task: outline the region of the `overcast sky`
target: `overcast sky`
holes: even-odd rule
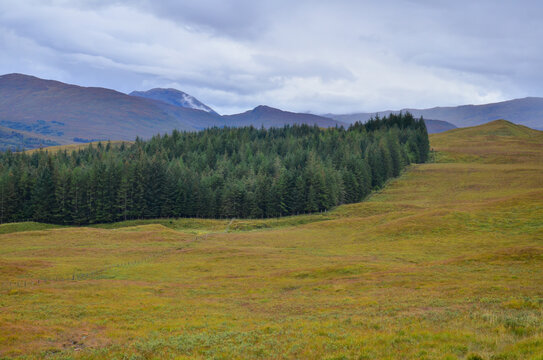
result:
[[[292,111],[320,113],[345,113],[443,105],[480,104],[527,96],[543,96],[543,1],[419,0],[376,1],[188,0],[120,0],[0,0],[0,73],[23,73],[80,85],[112,88],[125,93],[157,87],[173,87],[191,94],[221,113],[233,113],[264,104]]]

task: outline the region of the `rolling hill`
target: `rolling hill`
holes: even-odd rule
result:
[[[0,225],[0,275],[2,307],[0,314],[0,356],[27,358],[213,358],[246,359],[278,358],[295,359],[540,359],[543,352],[543,241],[543,133],[505,121],[495,121],[489,124],[430,135],[431,145],[437,152],[434,163],[415,165],[367,201],[338,207],[328,213],[258,220],[150,219],[87,227],[61,227],[30,222]]]
[[[527,126],[531,128],[543,130],[543,98],[535,97],[526,97],[528,98],[516,99],[502,102],[480,105],[466,105],[454,107],[437,107],[426,109],[406,109],[394,111],[389,110],[376,112],[381,115],[386,115],[403,111],[408,111],[417,117],[423,116],[426,119],[436,119],[448,122],[458,127],[468,127],[483,124],[493,120],[506,119],[516,124]],[[339,121],[350,123],[357,121],[366,121],[376,113],[357,113],[355,114],[326,114],[325,116],[332,118]]]

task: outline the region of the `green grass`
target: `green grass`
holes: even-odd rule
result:
[[[6,234],[16,232],[20,232],[51,229],[62,227],[57,225],[33,222],[21,222],[19,223],[12,223],[0,224],[0,234]]]
[[[325,214],[258,220],[212,220],[192,219],[136,221],[90,227],[70,227],[0,234],[0,281],[45,278],[101,270],[96,276],[84,281],[59,281],[0,290],[0,355],[11,358],[92,359],[259,359],[543,359],[543,133],[502,122],[495,122],[479,127],[455,130],[430,136],[432,147],[438,151],[437,162],[414,166],[364,203],[341,206]]]
[[[260,219],[226,219],[222,220],[212,219],[208,219],[186,218],[131,220],[113,223],[91,225],[88,227],[110,229],[115,229],[150,224],[159,224],[171,229],[196,234],[202,234],[214,232],[236,232],[280,228],[300,225],[314,222],[325,221],[333,218],[327,212],[319,214],[303,215],[278,218]]]

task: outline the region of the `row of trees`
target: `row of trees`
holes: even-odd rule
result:
[[[261,218],[321,211],[340,204],[360,201],[374,189],[381,187],[387,179],[397,176],[408,163],[426,161],[429,149],[428,137],[424,122],[407,113],[374,119],[364,124],[356,123],[347,129],[339,128],[322,129],[305,125],[270,129],[240,128],[213,128],[198,132],[175,132],[145,141],[137,139],[135,143],[118,145],[100,144],[76,151],[18,153],[6,152],[0,154],[0,221],[9,222],[31,219],[38,221],[65,224],[87,224],[141,218],[168,217],[205,217],[209,218],[242,217]]]

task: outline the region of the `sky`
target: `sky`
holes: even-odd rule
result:
[[[329,113],[375,112],[392,109],[481,104],[529,96],[543,96],[543,1],[431,0],[330,1],[238,0],[0,0],[0,74],[22,73],[84,86],[96,86],[110,88],[126,93],[158,87],[171,87],[187,92],[224,115],[244,111],[261,104],[296,112]]]

